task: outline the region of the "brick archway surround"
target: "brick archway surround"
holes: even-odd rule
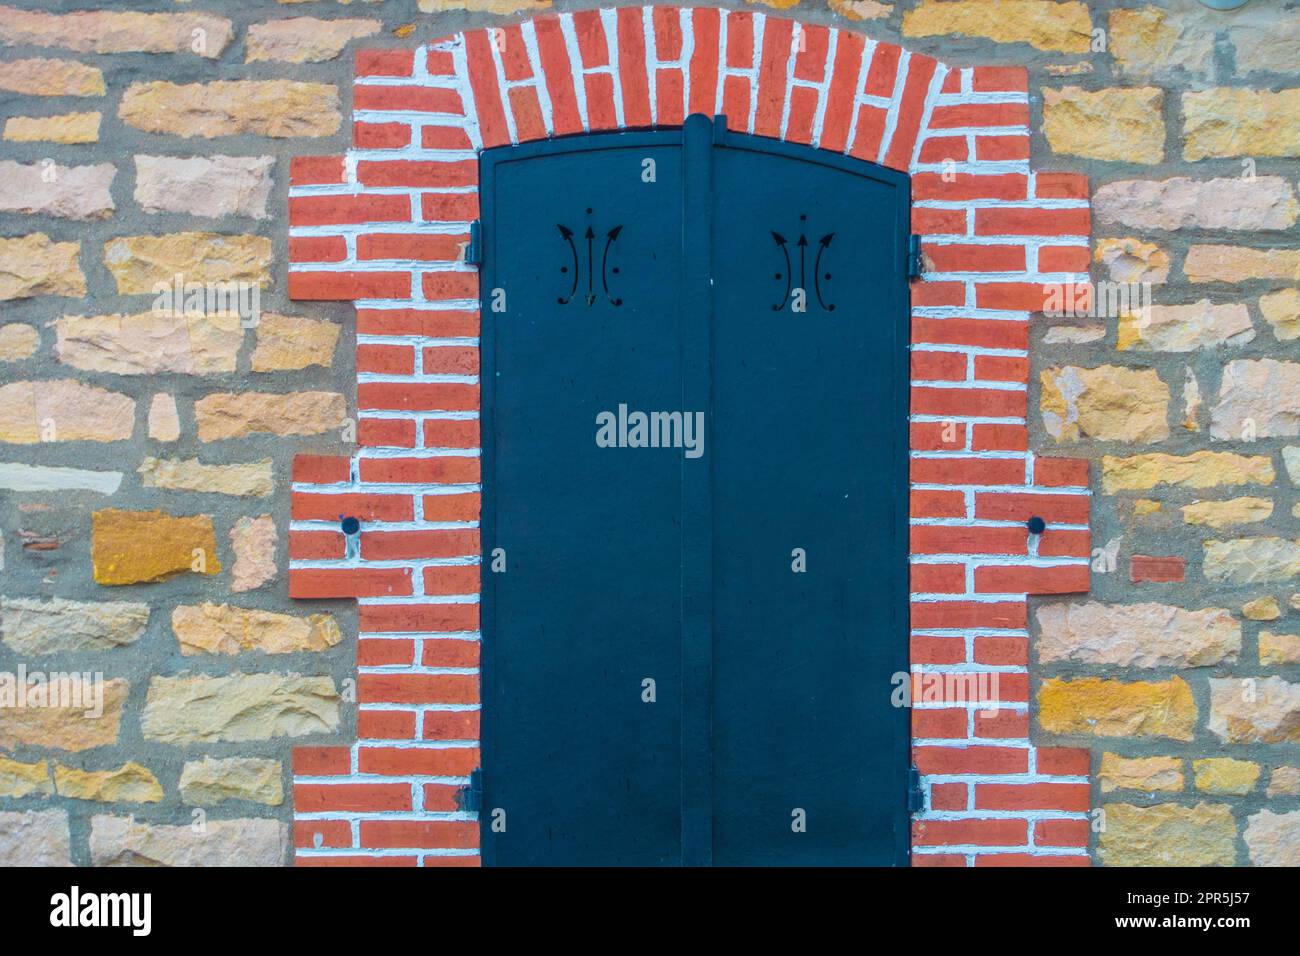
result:
[[[1084,592],[1090,588],[1087,461],[1037,457],[1028,447],[1029,314],[1042,309],[1044,283],[1088,282],[1090,215],[1086,177],[1031,170],[1026,71],[1015,67],[957,68],[853,32],[745,11],[660,6],[557,14],[456,34],[411,51],[360,51],[356,62],[354,147],[345,156],[297,158],[291,166],[289,293],[296,300],[352,300],[357,308],[357,445],[351,456],[299,455],[293,466],[290,596],[359,601],[357,742],[294,750],[295,840],[299,865],[478,865],[478,822],[457,801],[478,756],[479,283],[463,255],[478,208],[476,154],[484,148],[588,131],[680,125],[688,113],[725,114],[732,129],[833,150],[912,174],[914,231],[923,235],[927,274],[912,286],[912,667],[917,674],[997,672],[1001,706],[993,715],[952,699],[919,702],[913,712],[913,751],[926,799],[913,824],[914,865],[1088,864],[1089,751],[1031,744],[1028,596]],[[347,557],[339,515],[361,519],[360,555]],[[1024,523],[1033,514],[1047,519],[1048,531],[1031,537]]]

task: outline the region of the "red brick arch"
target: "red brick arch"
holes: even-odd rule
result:
[[[357,309],[357,447],[351,457],[300,456],[294,461],[290,596],[359,600],[357,742],[295,750],[295,830],[299,864],[477,865],[477,824],[456,799],[478,757],[478,284],[463,254],[478,207],[476,154],[486,148],[585,131],[680,125],[688,113],[726,114],[729,128],[831,150],[911,173],[914,230],[924,236],[928,275],[912,288],[912,660],[915,671],[998,673],[1002,708],[992,717],[954,700],[922,704],[913,712],[914,759],[922,774],[927,806],[914,822],[914,864],[1087,864],[1089,752],[1031,744],[1027,595],[1083,592],[1089,588],[1087,465],[1083,460],[1039,458],[1027,447],[1028,315],[1042,308],[1044,282],[1087,281],[1090,211],[1085,177],[1031,170],[1026,70],[1006,67],[955,68],[855,32],[746,11],[661,6],[563,13],[456,34],[413,51],[377,50],[357,54],[353,148],[343,157],[303,157],[291,164],[289,289],[291,298],[351,300]],[[337,518],[344,513],[362,519],[359,554],[348,556]],[[1048,520],[1047,533],[1031,537],[1023,524],[1033,514]]]

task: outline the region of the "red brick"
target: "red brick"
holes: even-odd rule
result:
[[[979,636],[974,639],[974,651],[975,661],[980,664],[1003,666],[1028,665],[1028,639],[1023,637],[1005,637]]]
[[[936,319],[913,315],[912,324],[913,343],[960,345],[1007,349],[1026,349],[1028,344],[1028,321],[1024,319],[984,319],[956,318]]]
[[[991,492],[977,492],[975,500],[975,517],[979,519],[1025,521],[1034,516],[1042,517],[1047,523],[1086,524],[1089,519],[1089,497],[1082,495],[1056,494],[1031,494]]]
[[[865,42],[861,34],[849,31],[839,31],[836,52],[823,121],[823,126],[819,144],[821,148],[841,153],[847,149],[847,139],[852,119],[857,80]]]
[[[963,593],[965,589],[965,566],[958,564],[912,564],[910,568],[911,588],[912,593]]]
[[[587,102],[588,126],[591,131],[611,130],[617,128],[617,116],[615,111],[614,80],[609,74],[587,74],[583,79]]]
[[[473,849],[478,847],[479,828],[477,821],[449,821],[362,820],[360,824],[360,841],[363,848],[452,848]]]
[[[568,135],[583,132],[573,80],[573,73],[565,40],[557,16],[541,16],[533,19],[537,40],[539,56],[552,111],[555,135]]]
[[[972,426],[972,438],[971,447],[973,451],[1026,451],[1028,446],[1028,432],[1026,427],[1020,425],[979,423]]]
[[[358,768],[361,773],[397,776],[419,775],[424,776],[468,776],[480,763],[479,750],[475,747],[440,747],[394,748],[361,746],[359,750]],[[421,675],[424,680],[477,680],[461,675]],[[380,675],[362,675],[361,680],[367,681]]]
[[[423,369],[425,373],[454,374],[471,375],[478,374],[480,353],[478,346],[437,346],[425,348],[423,352]]]
[[[911,711],[913,739],[965,739],[967,735],[968,716],[966,710],[961,708],[915,708]]]
[[[506,82],[511,83],[531,79],[533,74],[520,24],[508,24],[497,28],[499,32],[498,48],[502,65],[502,72]]]
[[[911,607],[911,626],[916,629],[989,628],[1024,628],[1027,623],[1027,610],[1024,602],[985,602],[933,601],[929,602],[912,602]]]
[[[478,493],[456,493],[454,494],[426,495],[423,499],[423,513],[426,521],[474,521],[480,518],[480,497]]]
[[[819,103],[819,92],[807,87],[792,87],[790,91],[788,118],[784,137],[786,141],[806,145],[812,142],[814,122]]]
[[[340,515],[355,517],[363,521],[413,521],[414,508],[411,496],[400,494],[384,495],[353,493],[344,494],[293,492],[291,515],[294,520],[316,520],[337,521]]]
[[[405,111],[462,115],[463,111],[460,95],[453,89],[438,87],[416,86],[355,85],[353,89],[353,110]]]
[[[963,306],[966,300],[966,288],[964,282],[935,281],[930,278],[912,284],[911,304],[916,307]]]
[[[288,534],[288,549],[290,558],[304,560],[342,559],[345,555],[345,538],[340,532],[290,530]]]
[[[1135,583],[1182,583],[1185,578],[1186,562],[1184,558],[1173,556],[1151,556],[1134,554],[1130,561],[1130,582]]]
[[[421,664],[426,667],[437,668],[475,668],[479,667],[480,645],[477,640],[435,639],[424,640]]]
[[[433,76],[454,76],[456,72],[454,59],[450,50],[444,49],[430,48],[426,58],[426,71]]]
[[[425,784],[423,788],[423,805],[426,811],[439,812],[455,812],[461,809],[463,787],[446,784]]]
[[[646,127],[651,125],[649,91],[646,68],[646,52],[642,21],[642,12],[640,8],[619,8],[616,15],[620,83],[624,108],[624,122],[627,127]]]
[[[485,149],[509,143],[509,134],[497,76],[491,41],[487,29],[465,31],[465,41],[470,83],[481,133]]]
[[[973,79],[972,88],[974,92],[993,92],[997,91],[1018,92],[1028,92],[1028,77],[1026,68],[1017,66],[1005,67],[986,66],[973,69]]]
[[[288,276],[288,297],[293,300],[327,300],[336,301],[366,299],[396,299],[409,297],[411,289],[410,272],[357,272],[291,271]]]
[[[351,824],[343,820],[318,820],[294,820],[293,827],[295,848],[347,848],[352,846]]]
[[[916,868],[959,867],[966,867],[966,859],[963,855],[953,854],[931,853],[918,853],[911,856],[910,866]]]
[[[1009,738],[1024,739],[1029,736],[1029,717],[1027,711],[1016,711],[1005,709],[1000,709],[991,713],[976,711],[974,716],[975,724],[975,736],[982,739],[1005,739]]]
[[[915,554],[981,554],[1022,555],[1027,553],[1027,528],[915,525],[910,528],[911,551]]]
[[[362,260],[383,260],[388,259],[449,262],[458,262],[462,257],[463,248],[469,238],[467,234],[444,234],[376,233],[362,235],[357,238],[357,259]]]
[[[359,461],[360,479],[364,482],[387,482],[409,484],[453,484],[476,483],[480,475],[480,459],[476,456],[441,456],[432,458],[364,458]]]
[[[914,762],[922,774],[1008,774],[1025,773],[1028,769],[1028,750],[1022,747],[974,746],[963,748],[935,746],[914,747]]]
[[[294,866],[301,868],[414,868],[421,864],[416,856],[400,856],[394,855],[370,856],[361,855],[295,856]],[[441,861],[445,858],[438,857],[430,859],[438,860],[432,865],[445,865]]]
[[[1079,246],[1054,246],[1052,247],[1041,247],[1038,252],[1038,271],[1042,273],[1079,273],[1088,271],[1092,262],[1088,248]]]
[[[472,160],[456,160],[443,162],[424,160],[366,160],[357,163],[357,178],[361,185],[381,187],[421,187],[434,188],[472,186],[477,184],[477,163]]]
[[[972,845],[1017,846],[1027,843],[1028,823],[1022,819],[967,819],[963,820],[913,820],[913,844],[917,846]]]
[[[598,10],[583,10],[573,12],[573,22],[583,67],[588,69],[609,65],[607,40]]]
[[[547,135],[537,90],[530,86],[510,87],[507,96],[515,123],[517,138],[520,143],[544,139]]]
[[[913,380],[936,380],[959,381],[966,378],[968,360],[966,354],[954,352],[943,352],[914,350],[911,354],[911,375]]]
[[[1049,286],[1039,282],[992,282],[976,284],[976,306],[983,309],[1014,310],[1018,311],[1041,312],[1045,309],[1051,291]]]
[[[1088,487],[1089,464],[1088,459],[1036,457],[1034,467],[1034,484],[1052,487]]]
[[[475,710],[427,710],[424,715],[423,740],[436,740],[457,741],[464,740],[473,741],[479,739],[480,729],[480,712]]]
[[[419,605],[409,604],[364,605],[359,608],[359,628],[362,633],[424,631],[433,632],[472,631],[477,629],[479,624],[479,606],[474,603],[440,603]]]
[[[1023,785],[1001,784],[975,784],[975,805],[977,809],[998,810],[1059,810],[1083,812],[1088,810],[1090,801],[1089,786],[1085,784],[1059,784],[1038,783]]]
[[[1039,748],[1036,753],[1036,766],[1038,773],[1046,775],[1059,775],[1082,776],[1090,774],[1091,756],[1090,751],[1082,748]]]
[[[957,272],[1007,272],[1024,271],[1026,264],[1025,246],[1020,245],[978,244],[947,244],[925,243],[923,249],[927,270],[940,273]]]
[[[1027,103],[972,103],[937,106],[933,109],[929,128],[936,130],[956,128],[1005,127],[1027,127],[1029,123],[1029,111]]]
[[[363,382],[358,385],[358,407],[362,409],[379,409],[399,411],[477,411],[479,406],[479,387],[473,384],[441,382],[397,383],[375,382]]]
[[[1039,557],[1091,557],[1091,533],[1086,530],[1063,530],[1048,528],[1040,537],[1038,547]]]
[[[1003,381],[1027,384],[1029,375],[1029,358],[1005,356],[990,356],[982,355],[975,357],[974,370],[976,379],[983,381]]]
[[[344,182],[344,164],[342,156],[297,156],[290,159],[290,185],[299,185],[339,184]]]
[[[898,45],[887,43],[877,43],[864,84],[863,92],[869,95],[889,98],[893,96],[901,50]]]
[[[934,810],[965,810],[968,805],[968,786],[963,783],[937,783],[930,786],[930,807]]]
[[[422,531],[381,531],[365,532],[361,534],[361,553],[363,560],[383,561],[388,560],[442,558],[468,556],[479,554],[479,533],[477,529],[447,529]]]
[[[716,111],[720,31],[720,15],[718,10],[706,7],[698,7],[691,10],[693,41],[693,48],[689,68],[689,112],[712,116]]]
[[[1026,135],[1008,135],[1004,136],[977,136],[975,141],[976,161],[1013,161],[1028,160],[1030,156],[1030,138]]]
[[[727,38],[725,62],[728,67],[748,69],[753,67],[754,53],[754,38],[753,15],[747,12],[729,12],[727,20]]]
[[[480,587],[481,571],[478,565],[468,566],[445,566],[429,567],[424,570],[424,585],[425,593],[431,595],[463,595],[478,594]]]
[[[390,149],[403,148],[410,145],[411,137],[410,127],[403,123],[369,123],[357,121],[353,126],[353,140],[356,147],[362,149]]]
[[[416,423],[408,420],[373,418],[360,418],[358,425],[358,444],[364,447],[414,447],[416,440]]]
[[[1070,847],[1088,847],[1090,829],[1088,820],[1052,819],[1035,821],[1034,826],[1034,845],[1039,846]]]
[[[965,162],[969,157],[968,143],[966,136],[931,136],[923,141],[918,157],[919,163],[938,164],[948,162]]]
[[[911,409],[913,414],[971,417],[1024,417],[1026,413],[1027,392],[1019,390],[964,388],[945,388],[924,386],[911,388]]]
[[[357,718],[357,731],[358,739],[386,739],[411,740],[415,738],[416,726],[415,714],[408,711],[360,709]]]
[[[1067,235],[1088,236],[1091,228],[1090,211],[1087,207],[1042,209],[1028,208],[981,208],[975,210],[975,231],[977,235],[1009,235],[1052,236]]]
[[[397,49],[359,49],[355,55],[355,71],[358,76],[381,76],[410,77],[413,72],[413,51]]]
[[[294,810],[301,813],[342,812],[386,812],[391,811],[408,812],[412,809],[410,785],[397,783],[347,784],[306,784],[296,783],[293,788]]]
[[[1088,199],[1090,195],[1089,180],[1086,175],[1054,172],[1040,172],[1035,175],[1035,193],[1038,199]]]
[[[479,319],[477,311],[466,311],[439,309],[357,309],[357,334],[380,335],[413,335],[429,337],[476,337],[479,333]]]
[[[411,666],[415,659],[415,642],[409,639],[371,638],[358,639],[357,652],[357,662],[359,666],[373,667],[398,665]]]
[[[750,113],[751,85],[748,77],[728,75],[723,78],[723,113],[736,128],[744,133],[748,128],[748,118]]]
[[[912,177],[914,201],[930,200],[961,201],[984,199],[1022,200],[1027,197],[1028,180],[1026,175],[1015,173],[1003,173],[979,175],[964,173],[951,174],[928,172],[919,172]]]
[[[292,768],[295,776],[317,776],[346,775],[351,772],[351,755],[348,747],[305,747],[299,746],[292,749]]]
[[[479,446],[479,422],[475,420],[445,419],[427,419],[424,424],[424,445],[429,448],[475,448]]]
[[[787,19],[768,18],[763,31],[761,59],[758,77],[758,108],[755,116],[753,134],[775,138],[780,136],[781,119],[785,104],[787,76],[792,44],[793,22]]]
[[[391,194],[361,194],[355,195],[290,196],[287,204],[291,226],[304,226],[346,224],[357,224],[369,222],[409,222],[411,218],[410,202],[408,196]]]
[[[1012,485],[1023,483],[1024,463],[1016,459],[945,458],[931,459],[916,459],[910,462],[911,479],[915,483],[932,484]]]
[[[296,568],[289,572],[289,596],[293,598],[317,598],[395,596],[407,596],[413,594],[410,569],[342,568],[335,569],[315,568]]]
[[[656,71],[655,93],[656,97],[656,125],[681,125],[685,115],[685,84],[683,70],[676,68],[661,68]]]
[[[910,662],[915,665],[932,664],[936,665],[965,663],[965,639],[958,637],[945,637],[926,635],[912,635],[910,639]]]
[[[421,286],[426,299],[431,301],[453,299],[477,299],[479,290],[477,271],[436,271],[421,274]]]
[[[294,457],[291,467],[291,481],[318,484],[345,482],[349,480],[350,466],[350,458],[346,456],[336,456],[300,454]]]
[[[412,375],[414,370],[414,349],[410,346],[360,344],[356,348],[356,372],[396,375]]]
[[[975,867],[1087,867],[1091,865],[1089,857],[1081,855],[1042,855],[1015,853],[996,853],[992,854],[976,854],[975,859]]]
[[[421,217],[426,222],[432,223],[455,222],[469,222],[476,218],[479,212],[477,193],[449,193],[427,192],[421,194]]]
[[[965,496],[959,491],[923,490],[912,490],[910,496],[910,513],[913,518],[924,518],[966,517]]]
[[[346,242],[341,236],[315,237],[290,236],[288,240],[289,262],[340,262],[347,258]]]
[[[795,59],[794,78],[821,84],[825,77],[825,71],[829,48],[829,32],[826,27],[812,24],[799,24],[799,33],[794,37],[795,45],[798,49]]]
[[[966,438],[966,424],[953,421],[947,422],[911,422],[910,427],[910,446],[912,450],[947,451],[964,450]]]
[[[914,206],[912,210],[912,230],[918,234],[927,235],[967,235],[967,211],[960,209],[936,209]],[[852,155],[870,159],[871,157],[856,151]]]
[[[858,109],[857,121],[853,140],[849,151],[851,156],[873,163],[879,160],[888,112],[877,107],[862,103]]]

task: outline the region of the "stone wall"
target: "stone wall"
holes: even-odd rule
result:
[[[348,304],[291,302],[287,294],[289,157],[341,155],[352,143],[354,47],[409,49],[467,26],[503,23],[551,5],[523,0],[384,0],[375,3],[147,2],[87,11],[88,2],[0,7],[0,672],[85,673],[66,685],[103,702],[103,716],[85,720],[82,706],[0,709],[0,863],[289,862],[293,775],[328,774],[337,743],[357,739],[357,610],[348,602],[288,598],[290,491],[294,455],[350,456],[357,440],[357,375],[385,373],[386,352],[356,341],[356,315]],[[1300,547],[1295,530],[1300,452],[1300,365],[1287,348],[1300,334],[1297,156],[1300,151],[1300,8],[1286,0],[1255,0],[1235,13],[1215,13],[1190,0],[1156,4],[1038,0],[806,0],[787,16],[852,29],[953,65],[1028,66],[1030,148],[1035,168],[1089,173],[1093,206],[1093,278],[1151,292],[1150,309],[1008,299],[973,306],[1037,312],[1030,325],[1030,444],[1051,454],[1091,458],[1093,573],[1089,599],[1031,599],[1028,733],[1038,745],[1091,751],[1088,851],[1099,863],[1300,863]],[[181,281],[260,289],[261,319],[156,309],[154,284]],[[930,262],[932,281],[999,271],[1001,267]],[[953,836],[941,862],[974,862],[969,829]],[[1026,808],[980,809],[965,784],[966,811],[997,822]]]

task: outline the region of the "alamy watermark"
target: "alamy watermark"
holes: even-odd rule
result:
[[[618,404],[617,412],[602,411],[596,415],[596,445],[603,448],[684,448],[686,458],[699,459],[704,453],[705,416],[703,412],[661,411],[629,411],[627,404]]]
[[[202,315],[237,314],[244,328],[255,328],[260,320],[260,285],[252,282],[186,282],[183,274],[176,273],[171,283],[159,281],[153,285],[154,300],[153,311],[160,315]]]
[[[82,711],[85,719],[98,719],[104,712],[104,681],[102,673],[54,672],[28,671],[24,664],[19,664],[17,672],[0,672],[0,710],[17,709],[53,708]]]

